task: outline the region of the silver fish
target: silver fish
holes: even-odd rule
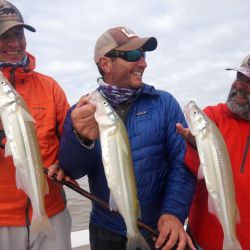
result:
[[[43,172],[43,165],[34,125],[34,120],[29,111],[24,101],[0,71],[0,115],[7,140],[5,148],[5,157],[12,155],[13,160],[16,170],[16,182],[17,188],[22,189],[27,195],[30,198],[33,210],[31,225],[31,239],[35,239],[40,232],[47,234],[49,238],[54,239],[54,232],[45,212],[44,203],[44,196],[48,191],[48,184]]]
[[[107,101],[98,91],[94,91],[90,95],[93,101],[96,105],[95,117],[99,127],[103,163],[106,177],[110,191],[110,198],[109,205],[111,210],[118,210],[123,217],[127,228],[127,240],[128,238],[126,249],[131,250],[141,249],[142,250],[150,250],[149,246],[141,234],[137,225],[137,221],[139,214],[139,204],[137,196],[136,184],[133,169],[133,165],[131,156],[130,145],[126,129],[123,122]]]
[[[236,224],[239,219],[239,214],[235,198],[234,182],[233,177],[231,164],[226,145],[222,136],[218,128],[196,104],[194,101],[190,101],[184,108],[184,112],[186,117],[189,128],[195,138],[201,166],[200,167],[198,175],[204,176],[209,196],[208,204],[209,212],[214,213],[218,219],[222,227],[224,235],[223,250],[238,250],[242,249],[236,235]]]

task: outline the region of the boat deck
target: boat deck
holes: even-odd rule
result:
[[[90,250],[90,246],[86,245],[87,246],[81,246],[74,248],[71,249],[73,250]]]
[[[89,230],[83,230],[79,231],[71,232],[71,236],[72,250],[90,250],[89,241]]]

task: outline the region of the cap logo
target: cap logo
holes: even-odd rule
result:
[[[13,16],[14,14],[18,15],[18,13],[17,9],[12,6],[8,7],[6,7],[2,5],[1,7],[0,5],[0,16],[6,16],[11,15]]]
[[[121,31],[129,38],[131,38],[137,36],[131,29],[127,28],[122,28]]]

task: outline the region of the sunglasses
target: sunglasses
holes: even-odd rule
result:
[[[146,55],[145,51],[140,50],[124,51],[119,51],[113,50],[104,55],[108,57],[118,57],[123,59],[129,62],[135,62],[139,61],[141,57],[145,58],[146,56]]]

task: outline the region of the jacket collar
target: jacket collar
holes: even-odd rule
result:
[[[156,90],[154,86],[149,85],[145,83],[142,84],[144,85],[141,93],[139,94],[144,94],[148,95],[155,96],[159,95]]]
[[[29,62],[30,63],[26,66],[28,67],[19,67],[15,68],[11,67],[5,67],[1,69],[1,70],[8,79],[12,82],[11,79],[13,79],[14,76],[15,82],[22,81],[23,83],[25,79],[33,73],[31,72],[35,69],[36,63],[36,61],[34,56],[27,52],[26,52]]]

